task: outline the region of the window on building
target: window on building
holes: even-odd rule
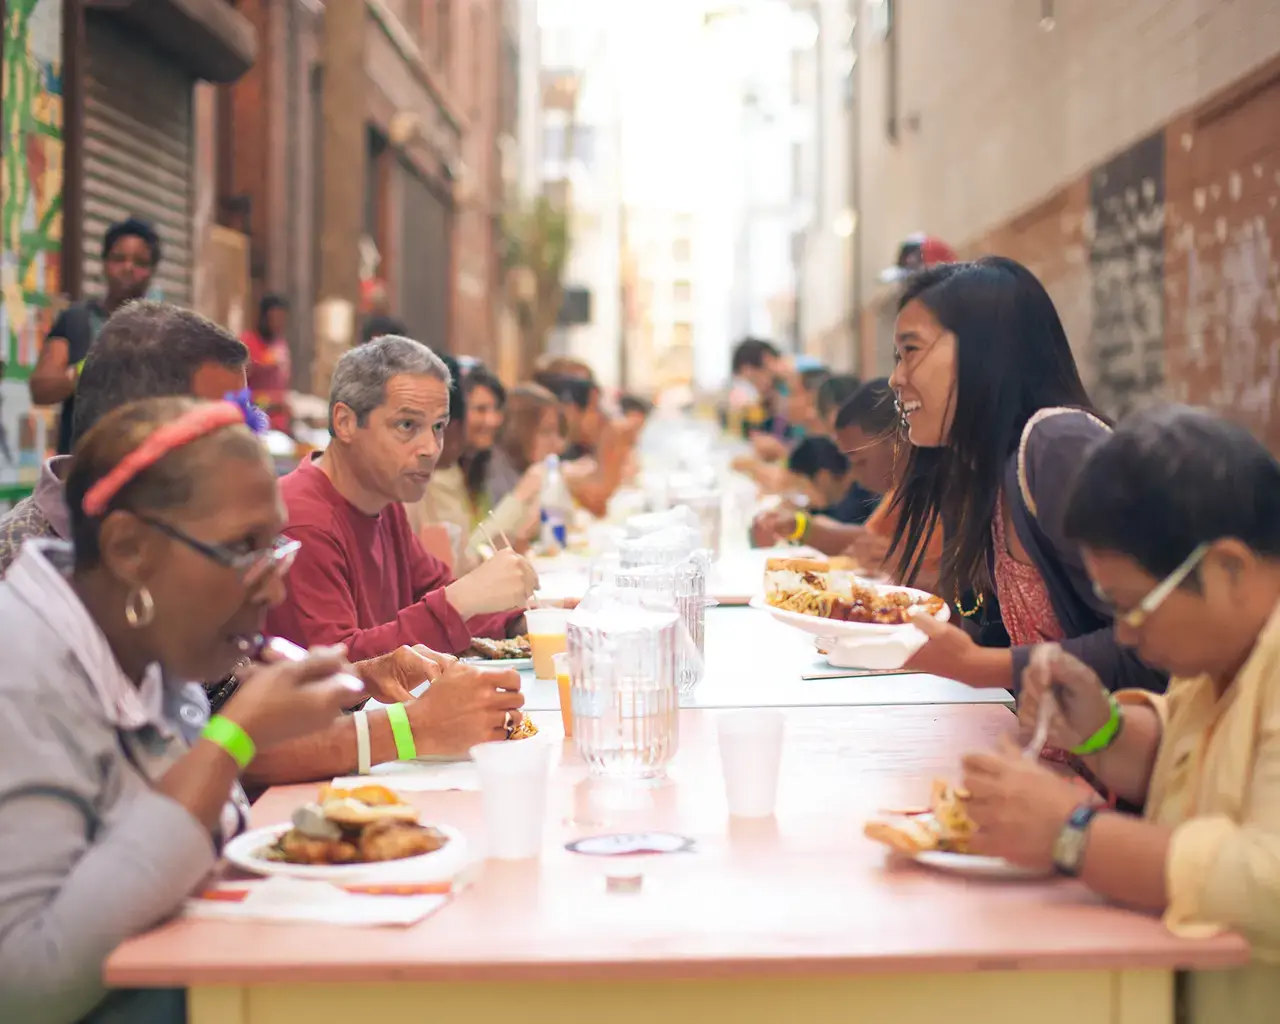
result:
[[[682,237],[674,240],[672,248],[673,259],[679,262],[688,262],[691,257],[691,243],[688,238]]]
[[[596,135],[593,126],[579,124],[572,127],[572,159],[587,169],[594,167]],[[566,160],[568,140],[566,138],[567,125],[551,124],[543,128],[543,156],[546,161],[557,164]]]
[[[687,322],[677,322],[672,325],[671,342],[673,348],[691,348],[693,343],[693,332],[692,325]]]
[[[687,280],[678,280],[674,282],[673,291],[673,298],[678,303],[687,303],[691,301],[692,297],[692,291],[691,282]]]

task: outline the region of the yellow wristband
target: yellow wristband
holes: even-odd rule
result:
[[[810,523],[808,515],[804,512],[798,510],[795,514],[795,527],[792,533],[787,537],[788,543],[797,543],[801,541],[807,532]]]
[[[200,735],[204,738],[219,747],[235,761],[241,771],[245,770],[256,754],[256,747],[253,741],[240,725],[220,715],[213,715]]]
[[[392,730],[398,760],[411,760],[417,757],[416,745],[405,707],[402,702],[386,706],[387,717]]]

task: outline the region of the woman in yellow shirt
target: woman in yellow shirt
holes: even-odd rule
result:
[[[1047,742],[1077,752],[1116,797],[1145,809],[1141,818],[1081,803],[1078,788],[1012,748],[967,757],[964,772],[981,851],[1078,877],[1098,894],[1141,910],[1159,912],[1175,932],[1201,935],[1225,928],[1243,935],[1253,947],[1253,965],[1238,971],[1195,974],[1186,991],[1191,1020],[1205,1024],[1275,1021],[1280,1003],[1280,466],[1257,440],[1242,429],[1196,409],[1166,407],[1135,414],[1094,450],[1077,479],[1065,518],[1065,531],[1083,546],[1085,562],[1099,594],[1114,606],[1117,637],[1149,663],[1173,675],[1166,696],[1129,690],[1110,696],[1090,669],[1052,645],[1037,648],[1023,677],[1019,713],[1023,733],[1030,736],[1047,695],[1055,701]]]

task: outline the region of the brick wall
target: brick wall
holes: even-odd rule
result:
[[[453,346],[456,353],[475,355],[490,364],[496,364],[498,349],[496,310],[497,255],[493,228],[503,200],[498,154],[501,109],[502,37],[502,6],[500,0],[455,0],[452,11],[453,55],[450,70],[450,90],[466,119],[462,155],[468,171],[466,189],[455,220],[455,256]]]
[[[1208,404],[1242,418],[1280,448],[1280,419],[1273,390],[1280,371],[1276,252],[1280,238],[1280,7],[1271,0],[1058,0],[1053,32],[1038,28],[1039,5],[1013,0],[919,0],[896,4],[898,19],[888,40],[871,38],[871,19],[861,19],[859,74],[863,367],[885,369],[893,293],[873,281],[906,234],[921,229],[950,241],[965,255],[994,251],[1022,260],[1040,275],[1058,305],[1086,380],[1101,405],[1116,413],[1164,396]],[[897,106],[889,74],[897,45]]]

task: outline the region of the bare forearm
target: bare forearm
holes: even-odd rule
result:
[[[1168,903],[1166,883],[1166,863],[1172,832],[1170,828],[1118,813],[1104,812],[1098,814],[1089,827],[1083,860],[1081,878],[1092,890],[1109,899],[1136,909],[1152,912],[1164,911]]]
[[[355,723],[350,716],[344,716],[326,729],[261,751],[246,771],[245,778],[254,788],[331,779],[355,773],[358,769]],[[385,710],[376,708],[367,712],[370,730],[371,764],[396,759],[394,742]]]
[[[975,647],[968,657],[955,667],[955,671],[941,673],[974,688],[993,688],[1008,689],[1012,687],[1013,671],[1013,658],[1009,648],[1001,648]]]
[[[212,833],[217,828],[222,811],[238,774],[238,765],[222,748],[207,740],[200,739],[192,749],[163,775],[156,787],[158,791],[185,807],[189,813]]]
[[[55,376],[32,376],[29,381],[29,389],[32,401],[35,405],[53,405],[61,403],[75,391],[75,382],[63,374]]]
[[[840,554],[850,547],[865,530],[862,526],[842,523],[825,516],[815,516],[810,519],[807,530],[801,539],[801,543],[808,545],[827,555],[832,556]]]
[[[1085,760],[1089,768],[1114,794],[1132,804],[1140,806],[1145,802],[1151,775],[1161,735],[1160,721],[1154,710],[1146,705],[1130,705],[1123,708],[1123,728],[1111,747],[1099,754]]]

